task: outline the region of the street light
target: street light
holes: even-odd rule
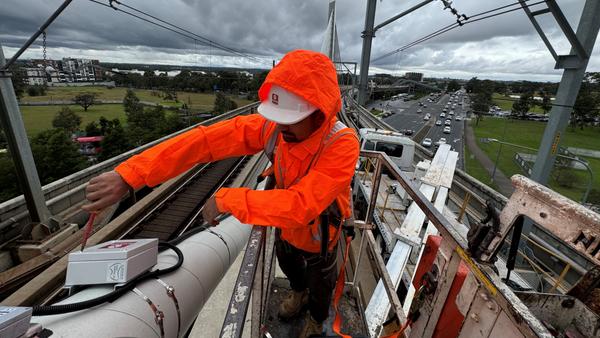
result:
[[[556,156],[563,158],[583,164],[585,168],[586,168],[590,175],[590,179],[588,185],[584,194],[581,201],[582,204],[586,202],[594,180],[593,172],[589,166],[586,162],[578,158],[568,156],[560,154]],[[500,145],[505,145],[525,149],[531,151],[537,152],[538,149],[528,147],[520,145],[507,142],[499,141],[498,139],[490,138],[483,138],[480,140],[484,143],[488,143],[493,142],[500,143]],[[496,165],[494,168],[494,172],[495,174]],[[498,159],[496,159],[497,164]]]

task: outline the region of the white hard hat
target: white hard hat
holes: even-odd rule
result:
[[[279,124],[288,125],[297,123],[304,119],[317,110],[318,108],[299,96],[284,89],[276,85],[272,85],[266,100],[262,101],[258,108],[258,112],[267,119]]]

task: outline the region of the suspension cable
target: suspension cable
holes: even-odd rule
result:
[[[520,2],[516,2],[510,4],[498,7],[493,9],[478,13],[469,17],[469,21],[456,22],[443,27],[403,46],[373,59],[372,62],[374,62],[388,57],[395,54],[406,50],[431,39],[455,29],[468,24],[480,21],[522,9],[521,7],[512,8],[501,12],[501,10],[522,4]],[[541,0],[534,3],[528,4],[525,7],[532,7],[548,1],[549,0]],[[524,0],[526,2],[533,0]],[[495,14],[488,14],[493,13]]]

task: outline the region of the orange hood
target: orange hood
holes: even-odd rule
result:
[[[275,84],[303,98],[321,110],[325,115],[327,121],[331,121],[341,109],[341,94],[337,79],[337,75],[335,67],[332,61],[325,54],[307,50],[295,50],[286,54],[282,60],[271,70],[260,88],[258,93],[260,101],[266,100],[271,86]]]

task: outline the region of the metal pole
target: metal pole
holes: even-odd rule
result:
[[[13,86],[10,73],[3,69],[5,62],[2,45],[0,43],[0,120],[5,128],[5,132],[8,144],[14,163],[20,187],[24,194],[28,209],[31,221],[47,224],[51,216],[50,212],[46,205],[39,178],[22,118]]]
[[[63,11],[73,0],[65,0],[61,6],[51,15],[51,17],[46,20],[34,35],[30,37],[26,43],[21,47],[9,61],[0,68],[6,70],[19,58],[21,54],[25,52],[29,47],[47,28]]]
[[[491,178],[491,182],[494,182],[495,173],[497,168],[497,164],[499,160],[500,155],[502,148],[502,144],[501,142],[497,153],[497,155],[496,160],[494,166],[493,172]],[[507,127],[507,123],[508,119],[505,119],[503,134],[502,138],[505,139]]]
[[[580,54],[577,65],[571,65],[566,68],[563,74],[556,97],[555,104],[552,109],[549,121],[544,133],[537,156],[537,160],[534,165],[531,178],[545,185],[548,181],[553,166],[556,158],[556,153],[563,134],[568,124],[572,108],[576,100],[589,60]],[[593,47],[600,28],[600,1],[594,0],[586,0],[577,31],[577,37],[588,55],[592,54]],[[570,55],[577,55],[575,48],[572,48]],[[564,65],[570,64],[569,60],[565,59]]]
[[[368,83],[368,77],[372,40],[374,36],[373,26],[374,28],[375,13],[377,0],[368,0],[367,5],[367,9],[365,21],[365,28],[362,34],[363,42],[361,59],[360,76],[359,86],[358,105],[364,106],[367,97]]]

